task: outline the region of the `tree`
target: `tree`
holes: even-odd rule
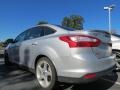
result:
[[[3,49],[4,45],[4,43],[2,42],[0,42],[0,50]]]
[[[49,24],[48,23],[47,21],[40,21],[40,23],[39,21],[37,25],[45,24]]]
[[[13,39],[10,38],[4,41],[4,45],[6,46],[10,43],[13,42]]]
[[[83,29],[84,18],[82,16],[76,15],[72,15],[70,16],[64,17],[62,22],[62,26],[71,27],[72,28],[79,29],[79,30]]]

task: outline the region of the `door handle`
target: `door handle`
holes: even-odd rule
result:
[[[39,43],[35,42],[33,43],[31,44],[33,45],[37,45]]]

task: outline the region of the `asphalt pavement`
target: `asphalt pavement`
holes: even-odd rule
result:
[[[10,66],[8,67],[4,65],[4,59],[2,58],[0,58],[0,90],[40,90],[39,87],[39,85],[34,75],[31,73],[27,71],[23,70],[16,66]],[[70,84],[60,83],[58,87],[54,90],[120,90],[120,72],[115,73],[117,74],[113,73],[111,73],[111,74],[101,78],[101,79],[98,80],[92,83],[86,84]]]

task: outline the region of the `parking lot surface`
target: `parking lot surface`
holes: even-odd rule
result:
[[[33,74],[27,71],[22,70],[16,66],[14,66],[6,67],[4,64],[4,59],[2,58],[0,58],[0,90],[39,90],[39,85]],[[115,73],[117,74],[111,73],[110,75],[103,77],[95,82],[87,84],[70,84],[60,83],[59,86],[54,90],[120,90],[120,72]]]

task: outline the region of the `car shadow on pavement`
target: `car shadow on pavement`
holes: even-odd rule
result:
[[[39,87],[39,85],[34,75],[31,73],[30,72],[19,69],[20,68],[14,65],[12,66],[5,66],[4,61],[0,61],[0,90],[40,90]],[[109,82],[102,79],[100,79],[92,83],[86,84],[69,84],[61,83],[53,90],[106,90],[113,86],[116,81],[117,81],[118,75],[116,73],[110,76],[101,77],[109,80],[111,80],[114,82]]]
[[[38,87],[39,84],[38,83],[34,75],[30,72],[23,70],[20,69],[17,65],[7,66],[4,64],[4,61],[0,61],[0,90],[39,90]]]

